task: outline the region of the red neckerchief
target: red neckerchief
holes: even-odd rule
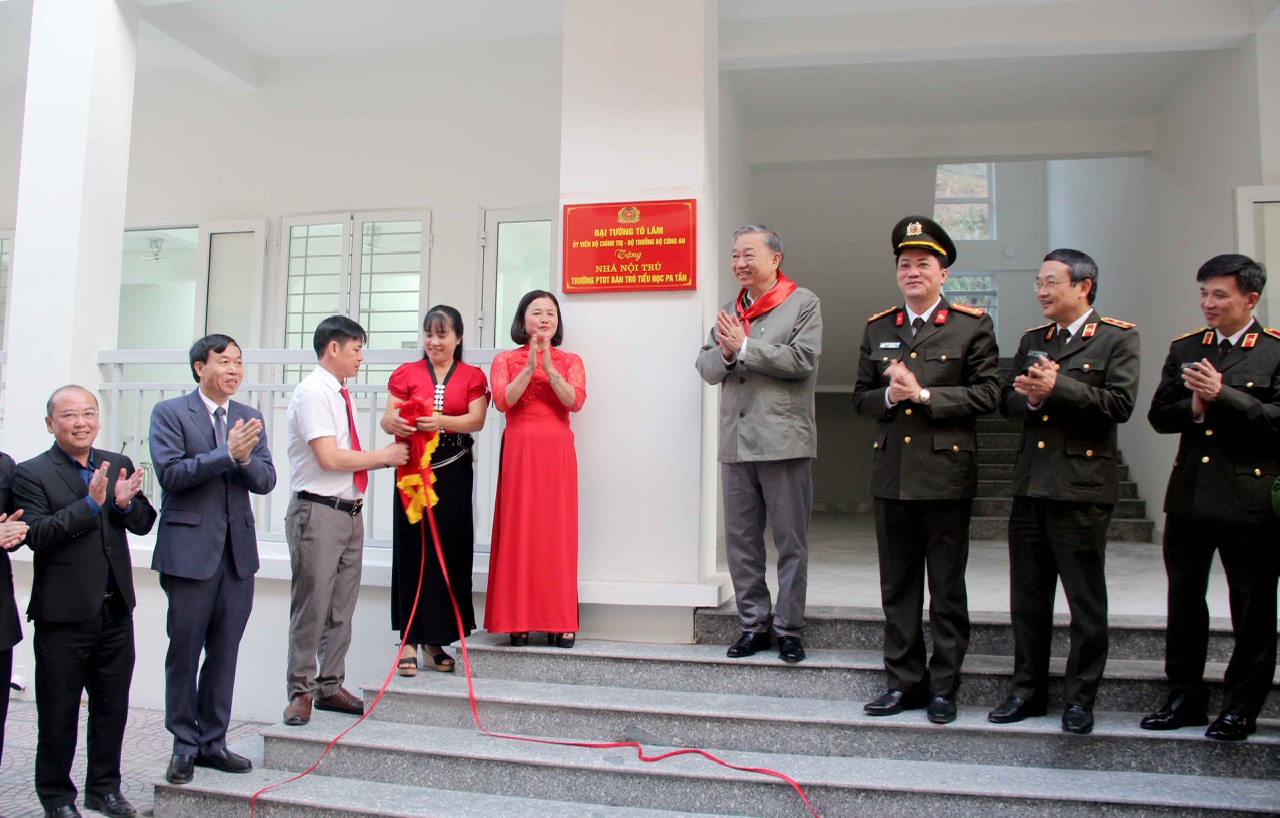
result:
[[[776,307],[797,289],[797,285],[779,270],[775,286],[754,300],[750,306],[744,311],[742,307],[742,301],[747,292],[746,288],[741,289],[734,303],[737,316],[743,327],[744,334],[749,334],[750,319],[765,314]]]

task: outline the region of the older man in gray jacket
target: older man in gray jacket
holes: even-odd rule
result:
[[[772,622],[782,660],[793,664],[805,658],[802,640],[807,582],[807,532],[812,502],[811,460],[816,456],[815,388],[822,330],[819,299],[811,291],[799,287],[782,273],[783,244],[777,233],[762,225],[748,225],[735,231],[731,267],[742,288],[734,301],[724,305],[695,366],[706,383],[721,386],[719,456],[724,495],[726,554],[736,594],[741,636],[726,654],[735,659],[770,648],[771,597],[765,581],[766,557],[763,534],[766,518],[771,521],[778,558],[778,594]]]

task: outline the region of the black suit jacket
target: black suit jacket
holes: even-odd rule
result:
[[[1203,423],[1192,421],[1192,393],[1181,381],[1182,364],[1206,358],[1215,362],[1219,354],[1214,330],[1203,328],[1174,339],[1147,417],[1156,432],[1180,435],[1181,439],[1168,484],[1164,507],[1165,513],[1225,522],[1262,523],[1274,521],[1269,492],[1280,470],[1280,339],[1254,321],[1224,360],[1216,364],[1224,380],[1218,399],[1208,404]]]
[[[15,598],[11,565],[8,552],[0,548],[0,651],[8,650],[22,640],[23,636]],[[10,492],[10,488],[15,467],[15,461],[8,455],[0,452],[0,512],[11,513],[15,508]],[[0,680],[1,684],[8,680]]]
[[[1140,344],[1137,330],[1125,322],[1111,323],[1091,309],[1080,331],[1063,351],[1052,338],[1055,328],[1053,322],[1025,331],[1002,389],[1001,414],[1024,421],[1013,476],[1014,495],[1064,501],[1115,504],[1119,496],[1116,426],[1130,418],[1136,399],[1140,365]],[[1027,398],[1013,390],[1013,379],[1028,370],[1030,351],[1045,351],[1059,366],[1054,390],[1037,410],[1029,411]]]
[[[982,310],[950,304],[944,296],[927,322],[913,338],[904,306],[871,316],[861,346],[854,401],[857,414],[877,420],[870,489],[873,497],[900,500],[972,498],[976,492],[976,417],[996,411],[999,401],[998,352],[992,321]],[[901,358],[932,397],[928,407],[905,400],[888,409],[884,397],[890,380],[883,373],[889,362]]]
[[[96,465],[109,462],[106,502],[96,516],[86,500],[89,490],[67,454],[54,445],[50,450],[18,465],[13,479],[13,502],[24,510],[23,520],[29,524],[27,543],[34,553],[34,579],[27,619],[54,622],[84,622],[101,612],[109,565],[129,610],[136,605],[126,530],[140,535],[149,532],[157,514],[143,493],[136,494],[127,515],[114,508],[114,488],[121,468],[132,475],[135,465],[124,455],[93,448],[91,457]]]

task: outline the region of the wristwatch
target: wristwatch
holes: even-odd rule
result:
[[[931,394],[927,388],[921,388],[917,394],[916,402],[926,406],[930,404]]]

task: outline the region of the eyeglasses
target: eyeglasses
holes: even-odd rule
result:
[[[70,411],[62,412],[57,415],[58,420],[66,422],[73,422],[82,419],[86,421],[91,421],[96,420],[99,416],[98,410],[86,410],[84,411]]]
[[[1033,283],[1034,291],[1038,293],[1043,290],[1048,290],[1057,287],[1064,282],[1055,278],[1051,278],[1042,280],[1038,279]]]

